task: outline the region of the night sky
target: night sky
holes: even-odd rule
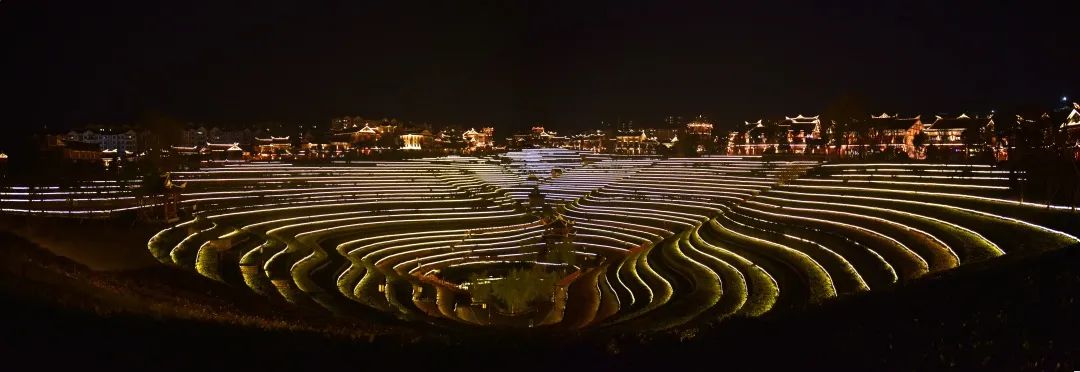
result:
[[[859,2],[855,5],[718,1],[711,5],[629,1],[589,2],[444,1],[440,2],[389,1],[379,4],[270,1],[102,1],[0,0],[0,38],[3,44],[0,123],[9,128],[64,128],[92,123],[132,123],[150,115],[162,115],[184,121],[243,124],[265,121],[325,123],[332,116],[398,117],[407,121],[475,125],[490,123],[505,133],[536,123],[563,130],[596,126],[600,120],[631,120],[643,124],[659,123],[665,115],[707,114],[723,127],[765,115],[815,113],[844,95],[856,97],[868,111],[913,112],[980,110],[1022,103],[1054,104],[1063,95],[1080,95],[1080,12],[1058,6],[1017,2],[1003,6],[980,1]]]

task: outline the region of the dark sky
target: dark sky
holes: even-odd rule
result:
[[[3,107],[0,122],[8,128],[59,128],[90,123],[128,123],[152,113],[189,121],[247,124],[266,120],[310,122],[347,114],[374,117],[392,116],[411,121],[473,125],[492,123],[505,132],[538,123],[565,131],[620,118],[647,124],[659,122],[665,115],[705,113],[724,126],[763,115],[814,113],[843,95],[855,95],[871,111],[919,112],[977,110],[1029,102],[1050,104],[1068,94],[1080,95],[1080,12],[1059,5],[1018,2],[1001,5],[991,1],[865,1],[842,3],[727,1],[700,3],[614,1],[610,2],[410,1],[316,3],[312,1],[107,1],[0,0],[0,28]]]

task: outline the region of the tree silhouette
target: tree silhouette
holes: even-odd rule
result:
[[[822,125],[822,132],[827,145],[832,145],[835,149],[838,154],[840,149],[847,141],[846,134],[858,130],[858,120],[866,116],[863,106],[859,97],[849,94],[845,94],[838,97],[830,104],[826,108],[822,113],[820,118]]]
[[[544,197],[543,193],[539,190],[538,186],[534,186],[533,190],[529,193],[529,203],[530,207],[534,208],[538,208],[544,206]]]
[[[557,263],[561,263],[569,265],[577,265],[577,256],[574,252],[575,244],[568,242],[548,243],[548,251],[545,255],[544,259],[549,262]]]
[[[914,147],[914,151],[917,157],[924,149],[929,140],[929,135],[924,131],[918,131],[920,132],[913,136],[912,143]]]
[[[554,292],[554,285],[560,277],[558,273],[545,270],[542,266],[537,265],[529,269],[513,269],[504,277],[486,284],[470,286],[470,290],[474,293],[474,300],[479,296],[498,300],[511,314],[515,314],[528,308],[531,303],[543,300],[549,300]]]

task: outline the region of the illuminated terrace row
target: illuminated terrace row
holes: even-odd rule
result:
[[[767,163],[722,157],[718,159],[675,159],[657,162],[568,205],[564,214],[576,222],[575,243],[628,248],[627,258],[599,275],[614,284],[614,291],[587,290],[595,303],[620,303],[619,320],[639,327],[667,327],[695,319],[714,319],[733,314],[759,314],[774,308],[790,308],[844,294],[877,288],[1008,252],[1041,251],[1077,243],[1078,216],[1061,208],[1024,204],[996,198],[1003,195],[1001,172],[990,168],[935,165],[892,166],[890,171],[875,165],[828,165],[821,167],[803,163]]]
[[[86,217],[107,216],[113,213],[125,212],[152,206],[159,201],[153,199],[140,197],[138,192],[142,186],[138,180],[100,180],[78,182],[61,186],[0,186],[0,212],[10,214],[42,215],[47,216],[71,216]]]
[[[751,156],[637,161],[608,160],[566,170],[561,176],[534,182],[555,213],[571,223],[574,264],[549,260],[551,227],[521,206],[529,197],[521,194],[522,175],[505,166],[468,158],[329,166],[249,165],[175,174],[174,182],[187,184],[183,203],[196,207],[196,218],[160,232],[148,245],[159,260],[189,268],[214,279],[246,285],[256,292],[301,304],[318,305],[340,314],[382,314],[439,325],[514,325],[505,315],[477,305],[463,285],[443,275],[450,272],[495,271],[522,264],[558,267],[571,274],[560,279],[551,302],[526,315],[530,325],[564,328],[661,329],[697,321],[714,321],[734,314],[756,316],[775,309],[794,308],[840,295],[869,290],[1006,253],[1053,249],[1077,242],[1077,215],[1067,209],[1004,201],[1006,179],[993,168],[934,165],[822,165],[806,162],[764,162]]]
[[[515,260],[530,260],[530,247],[535,246],[542,228],[535,218],[516,210],[513,202],[476,178],[475,171],[484,169],[483,163],[464,167],[411,162],[342,167],[306,167],[266,166],[236,167],[177,174],[177,182],[186,182],[190,192],[184,200],[197,206],[198,217],[157,234],[148,245],[158,260],[191,268],[208,277],[228,282],[244,283],[261,294],[279,296],[296,303],[316,303],[341,314],[361,314],[377,310],[402,317],[438,321],[435,303],[422,297],[425,278],[416,270],[457,266],[509,257]],[[454,309],[455,303],[443,304],[444,309]],[[433,288],[425,293],[432,295],[440,292]]]

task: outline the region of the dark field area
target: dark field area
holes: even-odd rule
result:
[[[124,369],[219,369],[229,367],[269,369],[305,369],[337,367],[353,370],[374,368],[417,369],[421,367],[491,369],[541,369],[655,370],[680,366],[713,369],[798,369],[923,370],[949,368],[988,370],[1074,370],[1080,353],[1080,302],[1080,246],[1032,256],[1006,256],[920,279],[894,288],[845,297],[802,310],[777,312],[758,319],[734,318],[712,327],[642,335],[503,333],[424,330],[379,318],[368,324],[269,300],[163,266],[152,270],[97,271],[49,253],[16,236],[4,233],[2,289],[6,309],[0,337],[0,351],[9,365],[60,367],[116,367]]]

